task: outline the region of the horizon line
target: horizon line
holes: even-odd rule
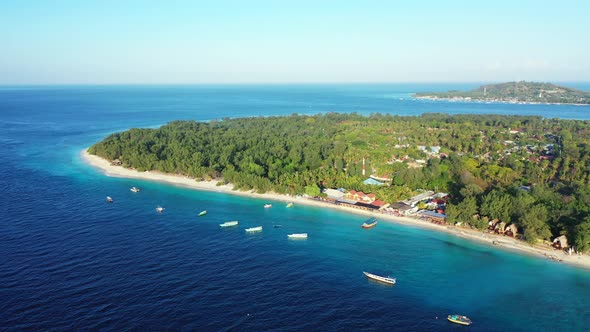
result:
[[[590,79],[586,81],[582,80],[562,81],[558,80],[552,81],[530,80],[508,80],[500,81],[494,80],[486,81],[481,81],[393,81],[383,82],[377,81],[347,82],[332,82],[328,81],[324,82],[192,82],[182,82],[174,83],[170,82],[156,83],[142,83],[136,82],[114,83],[115,82],[107,83],[0,83],[0,87],[37,87],[52,86],[56,87],[63,86],[234,86],[247,85],[251,86],[290,85],[378,85],[401,84],[494,84],[516,82],[553,83],[590,83]]]

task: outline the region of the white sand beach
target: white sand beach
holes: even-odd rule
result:
[[[319,207],[336,209],[352,213],[370,216],[376,216],[380,219],[411,226],[424,228],[447,233],[470,240],[485,243],[496,248],[535,256],[588,269],[590,269],[590,254],[575,254],[569,255],[561,250],[556,250],[547,245],[532,246],[524,242],[511,237],[477,231],[469,228],[444,225],[439,225],[420,219],[382,214],[331,204],[302,197],[294,197],[271,193],[260,194],[253,192],[236,191],[231,184],[217,185],[219,181],[197,181],[191,178],[153,171],[140,172],[120,166],[113,165],[108,161],[97,156],[89,154],[85,148],[79,156],[88,164],[103,171],[105,175],[114,177],[135,178],[168,183],[198,190],[212,191],[265,199],[270,201],[291,202]]]

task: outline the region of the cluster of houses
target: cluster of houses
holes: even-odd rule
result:
[[[504,222],[499,221],[497,218],[488,222],[489,228],[488,226],[489,231],[499,234],[514,237],[518,236],[518,227],[513,223],[508,225]],[[566,235],[562,235],[557,237],[552,241],[551,246],[555,248],[555,249],[564,250],[570,255],[575,252],[574,248],[568,245],[568,241]]]
[[[508,225],[504,222],[502,222],[497,219],[494,219],[488,222],[488,229],[498,234],[512,236],[512,237],[516,237],[518,233],[518,227],[513,223]]]
[[[498,141],[506,147],[501,151],[496,151],[506,156],[513,154],[518,154],[532,162],[538,163],[544,160],[554,160],[559,153],[559,146],[560,138],[552,134],[538,135],[536,134],[529,137],[537,143],[524,145],[518,143],[522,135],[526,133],[526,129],[522,128],[509,129],[503,133],[515,135],[513,140],[508,140]],[[392,155],[390,159],[387,163],[392,164],[398,162],[403,162],[407,163],[409,167],[422,167],[427,163],[427,159],[414,159],[410,158],[406,155]],[[425,154],[427,158],[443,158],[448,156],[444,153],[440,152],[441,146],[435,146],[417,145],[416,148]],[[489,151],[482,155],[476,155],[475,157],[487,159],[491,160],[493,153]],[[406,144],[397,144],[392,147],[396,149],[408,149],[412,144],[404,143]],[[541,141],[557,142],[555,143],[542,144]],[[406,137],[398,137],[400,141],[406,139]],[[484,135],[483,131],[479,132]]]
[[[503,152],[504,155],[510,155],[514,153],[524,154],[529,161],[537,163],[544,160],[554,160],[559,153],[559,144],[551,143],[545,144],[541,144],[542,141],[551,141],[559,143],[560,141],[560,137],[552,134],[546,134],[542,136],[537,134],[530,136],[531,139],[537,142],[536,144],[532,144],[522,145],[517,143],[522,134],[526,132],[526,130],[517,128],[518,129],[509,129],[507,133],[516,134],[516,141],[512,140],[505,140],[500,143],[508,147]],[[491,158],[488,153],[482,157],[485,157]]]
[[[538,147],[534,145],[529,144],[524,146],[518,146],[516,142],[511,140],[503,141],[503,145],[508,146],[503,152],[504,155],[510,155],[514,153],[523,153],[527,155],[528,160],[536,163],[543,160],[551,160],[555,159],[556,152],[555,145],[551,143]],[[491,157],[489,153],[483,156],[491,159]]]
[[[376,198],[373,193],[365,194],[364,192],[352,190],[348,191],[342,188],[338,189],[325,189],[324,193],[328,196],[322,200],[335,204],[341,205],[358,209],[372,211],[379,211],[388,204]]]
[[[407,155],[403,156],[398,156],[392,155],[390,160],[386,163],[391,164],[398,162],[408,162],[409,167],[423,167],[428,161],[424,159],[416,159],[412,161],[410,159]],[[423,145],[418,145],[417,149],[425,154],[429,158],[440,158],[447,157],[448,154],[440,153],[441,146],[430,146],[430,147]],[[405,144],[401,145],[395,145],[394,148],[406,148],[410,146],[409,144]]]
[[[315,197],[314,199],[325,201],[325,202],[357,209],[398,216],[407,216],[426,220],[438,224],[446,224],[446,218],[445,211],[448,199],[448,194],[440,192],[436,193],[433,191],[424,191],[406,200],[393,203],[387,203],[379,199],[372,193],[365,193],[361,191],[351,190],[347,190],[343,188],[337,189],[324,189],[325,198]],[[488,230],[497,234],[515,237],[518,235],[518,227],[513,223],[511,224],[495,219],[488,222]],[[557,249],[567,250],[570,255],[574,248],[568,247],[567,236],[563,235],[553,240],[552,246]],[[380,185],[383,183],[372,183],[376,179],[372,179],[371,184]]]
[[[361,191],[351,190],[347,191],[342,188],[338,189],[324,189],[324,193],[328,197],[324,198],[316,198],[330,203],[367,211],[372,211],[385,214],[401,216],[412,216],[438,223],[445,224],[446,216],[444,213],[446,206],[448,195],[445,193],[436,193],[432,191],[426,191],[415,196],[407,200],[390,204],[376,198],[373,193],[367,194]]]
[[[417,146],[418,150],[419,150],[431,156],[439,156],[440,151],[441,147],[439,146],[432,146],[428,147],[423,145],[419,145]]]
[[[397,202],[391,205],[390,208],[391,214],[405,216],[416,216],[422,219],[425,219],[438,224],[444,224],[446,221],[445,211],[449,194],[443,193],[436,193],[433,191],[425,191],[402,202]]]

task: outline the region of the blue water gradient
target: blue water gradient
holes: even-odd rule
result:
[[[317,114],[325,111],[414,115],[426,112],[524,114],[581,119],[589,119],[590,107],[559,105],[520,105],[416,101],[409,96],[416,91],[462,89],[462,85],[341,85],[333,86],[146,86],[0,87],[0,186],[3,190],[3,207],[0,211],[0,330],[151,330],[248,331],[459,331],[467,328],[446,322],[447,313],[467,314],[474,322],[469,331],[584,331],[590,324],[590,272],[546,260],[506,252],[446,234],[385,222],[370,230],[360,229],[364,217],[323,208],[297,205],[289,209],[276,201],[272,209],[263,209],[265,201],[239,196],[193,190],[149,181],[107,177],[84,164],[78,156],[81,150],[112,132],[134,127],[154,127],[176,119],[204,120],[261,115]],[[365,279],[362,270],[397,278],[398,283],[391,287]],[[309,232],[308,240],[288,240],[287,233]],[[240,226],[221,230],[218,224],[239,219]],[[262,233],[246,234],[244,228],[263,225]],[[128,190],[132,185],[143,188],[138,194]],[[161,215],[154,210],[159,205],[167,208]],[[198,212],[206,209],[209,214],[198,219]],[[107,195],[114,197],[114,204],[104,202]]]

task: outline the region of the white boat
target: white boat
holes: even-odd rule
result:
[[[289,208],[293,207],[294,203],[291,202],[287,204],[286,207]]]
[[[158,213],[162,213],[165,209],[164,207],[157,207],[156,210]]]
[[[220,223],[220,227],[229,227],[238,225],[238,221],[227,221],[229,222],[225,222],[221,224]]]
[[[131,189],[130,187],[130,191],[135,192],[136,193],[140,191],[140,189],[136,187],[132,187]]]
[[[112,203],[113,201],[113,200],[109,195],[108,197],[107,195],[106,200],[108,203]]]
[[[448,315],[447,319],[452,322],[463,325],[467,325],[467,326],[472,324],[472,321],[466,316],[454,314],[452,315]]]
[[[264,208],[271,208],[272,206],[272,204],[266,204],[265,203]]]
[[[256,226],[258,227],[254,227],[245,229],[246,232],[255,232],[262,231],[262,226]]]
[[[307,233],[293,233],[295,234],[290,234],[289,233],[288,238],[295,239],[307,239],[308,235]]]
[[[380,276],[366,272],[364,272],[362,273],[368,277],[368,278],[379,281],[385,283],[390,284],[394,284],[396,283],[396,279],[395,278],[385,277]]]

